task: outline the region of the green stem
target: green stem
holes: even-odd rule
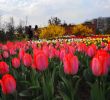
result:
[[[30,69],[31,71],[30,77],[31,79],[32,85],[35,86],[36,84],[35,74],[35,70],[34,69]]]
[[[17,91],[15,91],[14,96],[14,100],[17,100]]]
[[[3,100],[7,100],[6,95],[2,94]]]

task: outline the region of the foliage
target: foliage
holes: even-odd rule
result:
[[[6,38],[4,30],[1,30],[0,33],[0,41],[4,42],[5,40],[6,42]]]
[[[75,35],[80,35],[87,36],[91,34],[92,33],[92,29],[88,28],[88,27],[81,24],[80,24],[78,25],[77,25],[72,28],[72,33]]]
[[[48,39],[59,37],[61,36],[65,33],[65,29],[63,27],[56,25],[49,25],[49,26],[42,29],[41,30],[40,36],[38,37]]]

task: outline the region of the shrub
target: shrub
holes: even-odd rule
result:
[[[41,28],[41,33],[39,37],[42,38],[49,39],[58,37],[62,36],[65,32],[65,29],[63,27],[56,25],[49,25],[49,26],[42,29]]]
[[[72,33],[75,35],[81,35],[86,36],[91,34],[92,33],[92,29],[88,27],[81,24],[77,25],[76,26],[72,28]]]

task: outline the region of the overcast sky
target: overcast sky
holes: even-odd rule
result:
[[[110,0],[0,0],[0,14],[2,22],[9,20],[9,18],[13,16],[14,20],[15,20],[15,24],[18,24],[20,20],[24,20],[24,23],[27,15],[27,20],[28,24],[30,24],[34,26],[36,23],[39,26],[44,26],[48,24],[48,19],[52,17],[57,17],[61,19],[63,21],[61,22],[74,23],[80,23],[90,19],[96,18],[101,16],[106,17],[110,16]]]

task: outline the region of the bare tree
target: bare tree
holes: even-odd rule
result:
[[[0,30],[2,30],[2,16],[0,14]]]
[[[25,22],[25,26],[27,26],[28,22],[28,16],[26,16]]]
[[[52,25],[60,25],[61,24],[61,20],[57,17],[51,17],[48,21],[49,24]]]
[[[20,34],[22,34],[24,31],[24,25],[25,23],[22,19],[21,21],[20,19],[19,24],[16,29],[16,31]]]
[[[15,31],[14,24],[14,18],[12,17],[10,17],[10,21],[7,23],[6,28],[7,26],[7,31],[12,34],[14,34],[14,29]]]

